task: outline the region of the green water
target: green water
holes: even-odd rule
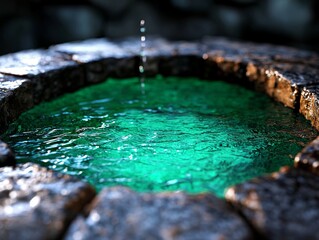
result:
[[[124,185],[139,191],[183,190],[194,193],[206,191],[212,191],[221,197],[226,187],[275,170],[284,165],[292,165],[294,155],[301,150],[304,144],[315,138],[316,133],[302,117],[265,96],[238,86],[219,81],[210,82],[191,78],[165,78],[147,79],[144,95],[142,94],[137,78],[122,80],[109,80],[104,83],[86,88],[75,93],[66,95],[50,103],[44,103],[25,113],[14,123],[3,137],[14,149],[20,162],[32,161],[59,171],[84,178],[100,189],[105,186]]]

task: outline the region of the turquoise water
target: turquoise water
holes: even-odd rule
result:
[[[226,187],[275,170],[284,165],[292,165],[294,155],[308,142],[315,138],[316,133],[302,117],[265,96],[239,86],[220,81],[204,81],[193,78],[164,78],[159,77],[147,80],[143,95],[137,78],[122,80],[111,79],[101,84],[89,87],[72,94],[68,94],[49,103],[44,103],[25,113],[14,123],[2,138],[14,147],[19,162],[32,161],[58,171],[81,177],[94,185],[98,190],[105,186],[124,185],[139,191],[148,191],[183,190],[193,193],[211,191],[222,197]]]

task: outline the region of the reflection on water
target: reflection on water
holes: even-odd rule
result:
[[[291,165],[295,154],[308,142],[315,137],[316,133],[304,119],[291,110],[273,102],[265,96],[238,86],[219,81],[209,82],[191,78],[157,78],[148,80],[145,89],[145,94],[141,95],[138,79],[113,80],[81,90],[76,93],[64,96],[50,103],[44,103],[21,116],[17,122],[12,124],[4,139],[14,147],[20,162],[33,161],[57,170],[87,179],[99,189],[105,186],[124,185],[142,191],[185,190],[191,192],[212,191],[222,197],[225,188],[229,186],[259,175],[277,170],[281,165]]]

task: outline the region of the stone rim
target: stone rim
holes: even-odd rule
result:
[[[221,78],[227,81],[234,81],[264,92],[277,101],[299,112],[307,118],[315,128],[319,130],[319,56],[312,52],[277,46],[234,42],[219,38],[208,38],[198,42],[169,42],[163,39],[150,39],[148,52],[148,63],[146,67],[146,76],[153,76],[157,74],[179,76],[195,76],[201,78]],[[2,116],[0,120],[0,133],[23,112],[43,101],[50,100],[64,93],[74,91],[85,86],[103,81],[108,77],[114,77],[123,78],[138,75],[139,43],[137,39],[130,39],[114,42],[103,39],[93,39],[81,42],[69,43],[53,46],[47,50],[31,50],[7,55],[0,58],[0,112]],[[317,175],[319,171],[319,159],[318,155],[319,141],[319,136],[304,148],[296,157],[294,163],[296,167]],[[12,151],[7,144],[0,142],[0,162],[3,166],[8,165],[15,165]],[[226,195],[226,199],[231,202],[235,193],[234,188],[230,188]],[[10,111],[14,105],[17,111]],[[274,174],[280,174],[282,170]]]

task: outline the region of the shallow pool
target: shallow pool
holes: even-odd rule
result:
[[[32,161],[56,170],[86,179],[99,189],[105,186],[124,185],[139,191],[183,190],[194,193],[210,190],[221,197],[226,187],[275,170],[284,165],[292,165],[294,156],[306,143],[315,138],[317,132],[298,114],[263,95],[239,86],[220,81],[205,81],[193,78],[167,78],[157,77],[153,79],[147,79],[145,89],[142,91],[137,78],[121,80],[110,79],[104,83],[86,88],[75,93],[66,95],[49,103],[44,103],[25,113],[13,124],[2,138],[12,146],[16,152],[18,161],[23,162]]]

